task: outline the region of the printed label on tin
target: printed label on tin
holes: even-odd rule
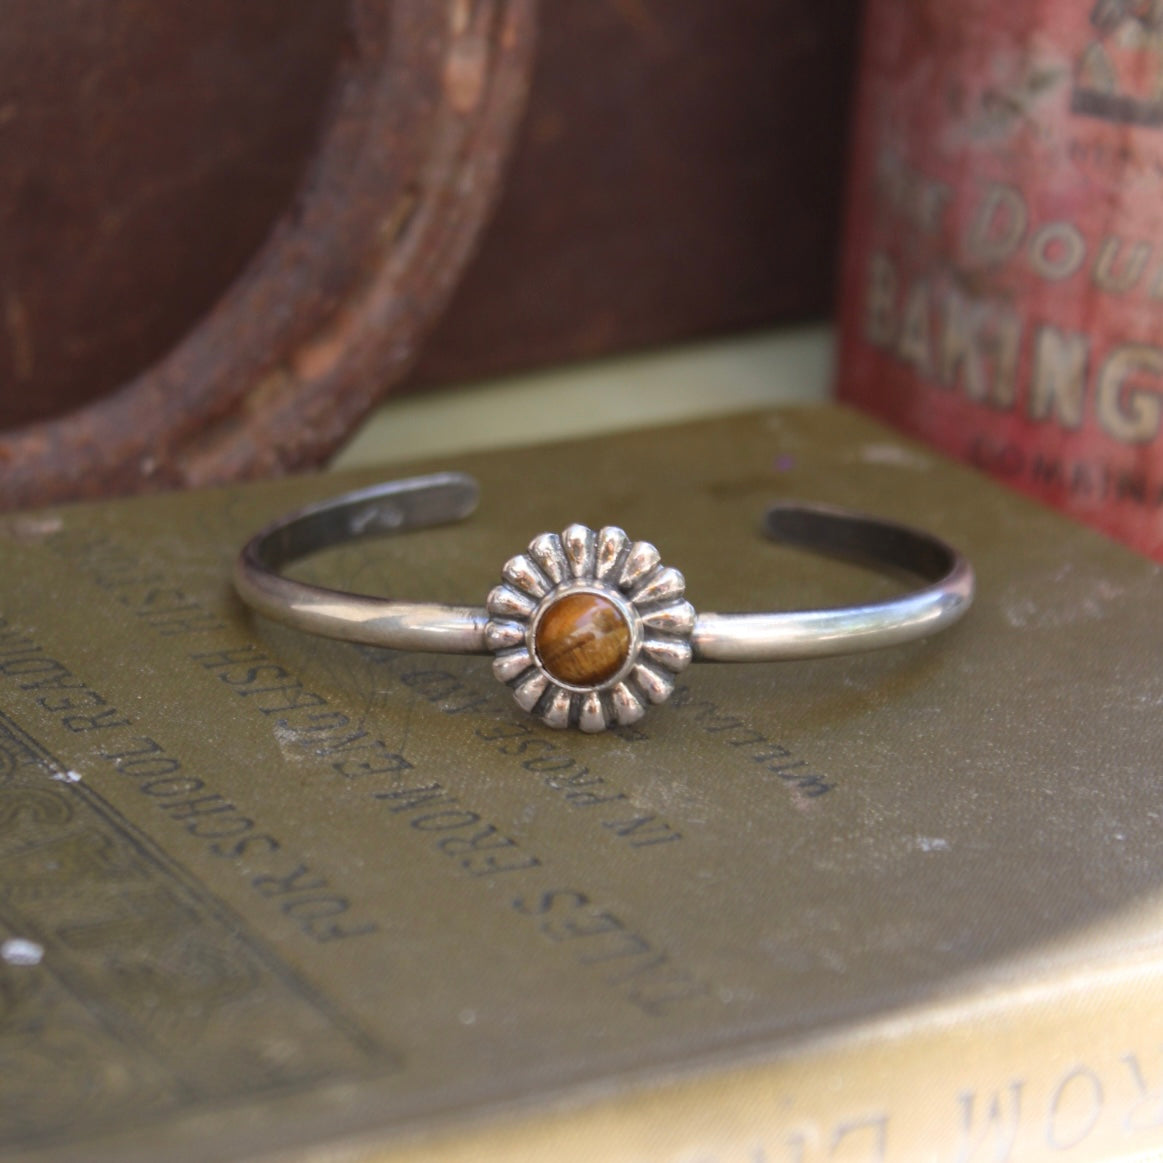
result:
[[[1163,2],[1136,0],[1008,5],[992,0],[957,5],[873,3],[868,16],[845,262],[839,395],[893,420],[920,436],[1163,560]]]

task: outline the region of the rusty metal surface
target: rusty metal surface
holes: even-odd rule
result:
[[[791,320],[821,317],[831,311],[855,48],[860,0],[555,0],[542,6],[537,60],[528,111],[506,180],[505,193],[478,255],[428,343],[411,384],[437,383]]]
[[[47,411],[81,402],[71,411],[0,432],[0,502],[6,507],[119,492],[203,484],[316,464],[412,361],[419,341],[450,293],[495,193],[502,162],[524,99],[531,56],[535,0],[348,0],[341,29],[319,16],[299,37],[318,37],[315,54],[287,52],[302,79],[301,113],[287,140],[300,145],[310,136],[311,106],[325,89],[323,128],[287,209],[245,262],[263,222],[239,226],[233,261],[246,265],[206,311],[185,307],[197,318],[176,343],[124,385],[94,401],[107,384],[40,392]],[[5,398],[39,393],[32,378],[21,390],[15,370],[28,371],[28,343],[36,325],[26,302],[4,303],[10,368]],[[292,149],[281,176],[255,204],[271,206],[303,160]],[[154,241],[149,231],[124,240],[120,262],[133,264]],[[62,22],[90,7],[78,0],[54,11]],[[229,262],[205,280],[207,287],[230,273]],[[155,24],[172,5],[150,5]],[[77,161],[77,182],[92,178]]]

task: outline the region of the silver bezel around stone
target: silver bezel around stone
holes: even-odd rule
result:
[[[502,570],[502,582],[487,595],[486,643],[494,653],[493,671],[498,679],[511,689],[518,704],[554,728],[575,726],[588,734],[639,721],[650,704],[663,702],[673,692],[676,677],[690,662],[695,610],[684,598],[685,582],[680,571],[663,565],[655,547],[647,542],[632,542],[622,529],[612,526],[596,531],[577,523],[558,533],[543,533],[531,541],[527,551],[508,560]],[[547,611],[562,598],[575,593],[591,594],[609,601],[626,621],[630,640],[625,659],[614,675],[588,686],[567,682],[551,673],[538,656],[535,633]]]

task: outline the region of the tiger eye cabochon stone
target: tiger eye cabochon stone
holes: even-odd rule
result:
[[[535,651],[543,667],[553,678],[575,687],[594,687],[611,679],[625,665],[631,645],[631,630],[623,614],[613,602],[597,594],[582,592],[563,596],[546,609],[538,622],[534,636]]]

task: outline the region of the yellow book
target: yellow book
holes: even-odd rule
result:
[[[540,531],[612,523],[656,544],[700,610],[815,608],[889,595],[897,583],[862,569],[773,545],[757,534],[765,505],[791,496],[855,507],[936,531],[972,558],[980,596],[964,622],[932,640],[861,656],[794,663],[690,667],[672,699],[631,728],[596,736],[552,731],[522,714],[483,658],[398,654],[312,637],[250,615],[230,590],[230,564],[247,535],[287,509],[375,479],[369,472],[5,516],[0,533],[0,1158],[35,1161],[423,1161],[536,1159],[740,1163],[1147,1158],[1163,1150],[1163,789],[1163,595],[1158,567],[841,408],[771,413],[415,466],[470,471],[482,482],[483,505],[468,522],[354,545],[303,564],[302,576],[361,592],[481,605],[503,563]]]

